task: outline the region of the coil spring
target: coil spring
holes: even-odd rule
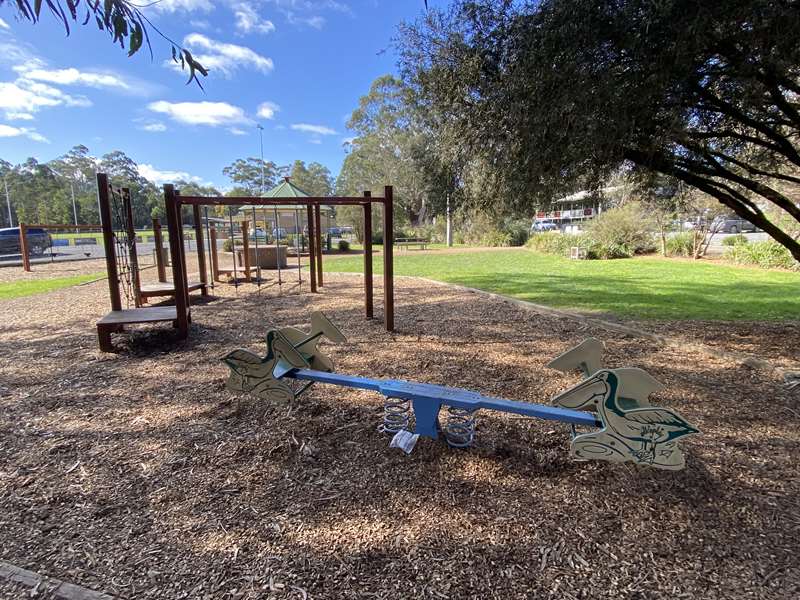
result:
[[[447,442],[451,447],[464,448],[471,446],[474,440],[476,421],[476,409],[473,410],[449,406],[447,422],[444,428],[444,434]]]
[[[379,431],[389,433],[396,433],[401,430],[407,429],[409,424],[411,405],[410,400],[398,398],[390,398],[386,397],[384,404],[384,410],[383,423],[378,427]]]

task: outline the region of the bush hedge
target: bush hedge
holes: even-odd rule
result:
[[[681,232],[667,238],[666,243],[666,251],[669,256],[673,256],[692,257],[694,250],[694,234],[690,232]]]
[[[744,235],[740,233],[741,234],[732,235],[725,237],[722,241],[722,245],[727,247],[734,246],[738,244],[748,244],[748,239]]]
[[[725,257],[739,264],[755,265],[764,268],[782,268],[800,271],[800,264],[796,261],[785,247],[772,240],[751,243],[740,243],[726,248]]]

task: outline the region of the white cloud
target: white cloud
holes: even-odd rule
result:
[[[241,108],[224,102],[188,102],[172,103],[165,101],[158,101],[149,104],[148,107],[151,111],[166,115],[178,122],[191,125],[221,126],[252,123]]]
[[[206,183],[199,177],[190,175],[188,172],[180,171],[160,170],[149,164],[139,164],[137,167],[138,173],[143,177],[157,184],[173,182],[180,180],[189,182]]]
[[[142,126],[141,129],[148,132],[161,132],[166,131],[167,127],[162,123],[158,122],[149,123]]]
[[[240,68],[253,68],[266,74],[275,68],[272,59],[261,55],[249,48],[243,46],[221,42],[213,40],[202,34],[194,32],[186,36],[183,41],[184,45],[190,50],[197,61],[212,72],[216,70],[228,77]],[[168,65],[180,71],[180,65],[168,60]]]
[[[289,23],[296,25],[301,25],[311,27],[316,29],[320,29],[326,24],[326,18],[319,13],[324,11],[337,12],[352,15],[353,11],[348,4],[337,0],[266,0],[271,4],[275,6],[283,15]]]
[[[228,130],[231,134],[239,136],[242,136],[247,134],[247,132],[237,127],[233,127]]]
[[[154,2],[146,7],[159,12],[170,13],[181,11],[192,12],[209,12],[213,10],[214,6],[210,0],[159,0],[158,2]]]
[[[38,142],[49,143],[49,140],[34,130],[29,128],[18,128],[3,124],[0,124],[0,138],[5,137],[16,137],[23,136]]]
[[[258,116],[264,119],[273,119],[275,115],[280,109],[278,105],[272,102],[267,101],[262,103],[258,106],[257,113]]]
[[[115,88],[123,90],[130,90],[131,86],[118,75],[108,73],[84,72],[74,68],[56,69],[30,68],[30,65],[24,65],[13,68],[24,78],[28,80],[42,81],[59,85],[81,85],[99,88]]]
[[[6,29],[6,30],[10,29],[10,26],[7,24],[8,23],[1,18],[0,19],[0,29]]]
[[[11,82],[0,82],[0,108],[5,114],[7,118],[26,119],[43,108],[63,105],[75,107],[88,107],[92,105],[88,99],[82,96],[72,96],[63,92],[57,88],[42,83],[21,79]]]
[[[263,19],[251,5],[244,2],[237,2],[232,5],[236,22],[237,30],[245,34],[253,32],[266,34],[275,31],[275,27],[271,20]]]
[[[7,119],[12,120],[33,120],[35,115],[25,112],[6,112],[5,115]]]
[[[303,123],[297,124],[291,124],[291,129],[298,131],[320,135],[336,135],[337,132],[333,129],[326,126],[309,124]]]
[[[309,140],[309,143],[318,145],[321,144],[322,144],[322,140],[318,138],[313,138]]]

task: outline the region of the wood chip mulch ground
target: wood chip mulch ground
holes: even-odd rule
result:
[[[364,321],[360,278],[327,277],[324,292],[315,296],[287,287],[217,286],[214,299],[194,306],[190,341],[177,342],[170,331],[154,326],[116,337],[119,354],[100,354],[93,325],[109,306],[105,281],[0,303],[0,561],[122,598],[316,598],[798,598],[800,592],[800,394],[775,374],[690,349],[670,348],[561,317],[540,315],[449,287],[405,279],[397,281],[397,332],[386,333],[378,320]],[[227,392],[219,356],[238,346],[264,352],[264,335],[269,326],[307,326],[311,310],[324,310],[348,336],[348,343],[326,346],[340,372],[461,386],[514,399],[542,402],[579,379],[545,369],[547,360],[590,335],[606,341],[608,366],[640,366],[669,386],[652,401],[677,410],[704,432],[686,441],[687,469],[674,473],[598,462],[578,463],[568,457],[568,427],[494,413],[480,413],[476,448],[464,451],[424,439],[410,456],[388,446],[389,438],[377,432],[382,398],[370,393],[317,385],[292,406],[277,406]],[[0,598],[18,598],[30,591],[19,584],[0,582]],[[777,346],[783,329],[777,325],[764,329]],[[376,317],[380,318],[380,288],[376,290]]]

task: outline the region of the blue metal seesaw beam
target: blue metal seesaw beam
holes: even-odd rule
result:
[[[513,413],[530,417],[592,427],[602,427],[602,423],[591,413],[539,404],[485,396],[476,392],[458,388],[419,383],[401,380],[383,380],[325,372],[311,369],[287,368],[279,364],[274,373],[276,378],[285,377],[303,381],[329,384],[352,388],[376,391],[388,398],[396,398],[410,400],[414,410],[416,425],[415,433],[434,438],[438,436],[438,414],[442,405],[470,410],[485,409]]]

